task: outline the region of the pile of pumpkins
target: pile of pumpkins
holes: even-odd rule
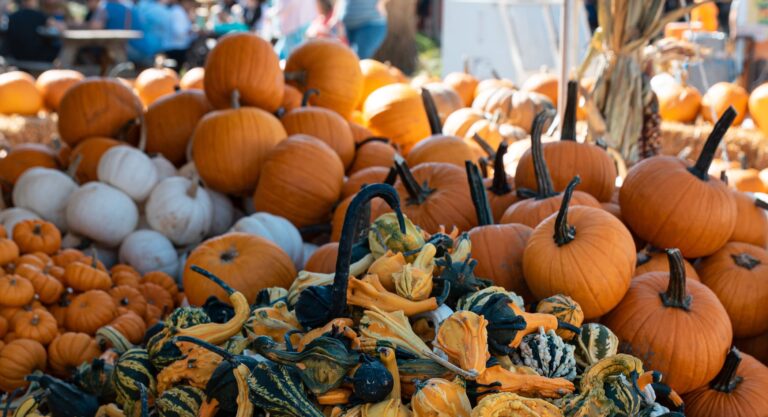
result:
[[[89,396],[87,415],[140,415],[152,407],[161,415],[247,415],[263,412],[279,415],[443,416],[540,415],[676,415],[755,415],[754,410],[768,409],[766,381],[768,267],[766,203],[745,191],[759,172],[743,173],[714,157],[723,136],[740,112],[725,108],[696,162],[660,155],[636,164],[617,188],[615,163],[602,147],[577,141],[576,120],[585,116],[576,81],[570,82],[560,136],[545,137],[557,100],[557,80],[542,73],[518,89],[506,79],[478,80],[467,72],[450,74],[443,80],[405,77],[389,65],[357,58],[348,47],[330,40],[312,40],[297,48],[282,68],[269,43],[249,33],[222,37],[203,67],[179,76],[165,69],[147,69],[135,80],[85,79],[68,87],[57,107],[61,143],[54,149],[19,147],[0,160],[0,173],[17,206],[0,213],[0,223],[25,209],[67,231],[76,246],[112,252],[143,275],[149,268],[177,275],[188,304],[149,330],[141,341],[128,340],[118,331],[105,331],[102,344],[112,355],[80,367],[71,381],[33,374],[31,389],[19,409],[54,413],[69,402],[49,393],[67,391]],[[93,382],[110,380],[114,393],[104,392]],[[20,375],[44,369],[27,362]]]

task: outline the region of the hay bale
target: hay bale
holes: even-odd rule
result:
[[[41,117],[30,117],[15,115],[10,116],[0,115],[0,141],[11,146],[24,143],[33,143],[50,144],[55,137],[58,136],[57,123],[54,115],[47,114]]]
[[[684,152],[694,158],[700,153],[704,143],[711,131],[713,126],[705,123],[692,125],[665,121],[662,125],[662,154],[676,156]],[[768,138],[761,132],[757,130],[732,127],[727,133],[724,139],[730,160],[736,160],[743,151],[751,167],[758,169],[768,168]]]

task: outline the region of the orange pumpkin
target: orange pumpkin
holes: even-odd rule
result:
[[[56,319],[45,309],[37,310],[22,311],[13,318],[13,330],[18,337],[24,339],[30,339],[39,342],[44,345],[48,345],[58,334],[58,328]]]
[[[310,98],[310,104],[335,111],[345,119],[349,119],[361,98],[363,91],[363,78],[357,55],[347,46],[335,40],[327,39],[311,39],[292,51],[285,65],[285,74],[290,83],[304,93],[311,89],[318,90],[319,94]]]
[[[636,258],[635,246],[631,234],[619,220],[602,209],[584,206],[570,206],[570,200],[578,181],[578,176],[567,187],[558,213],[547,218],[535,228],[528,240],[523,257],[523,274],[530,290],[538,300],[557,294],[568,294],[582,307],[585,319],[593,319],[601,316],[615,307],[621,300],[628,288],[635,268]]]
[[[634,278],[650,272],[664,272],[669,273],[669,262],[666,253],[662,251],[652,250],[646,249],[645,251],[638,253],[636,269],[635,268]],[[701,281],[695,268],[688,261],[683,260],[686,276],[689,279],[696,281]]]
[[[144,119],[146,126],[147,142],[145,152],[152,154],[157,153],[161,154],[175,165],[180,166],[186,161],[186,154],[190,139],[200,119],[211,110],[211,106],[203,92],[197,89],[187,91],[181,91],[159,99],[148,107]]]
[[[195,67],[186,71],[179,81],[179,87],[183,90],[204,90],[204,76],[205,72],[204,68],[200,67]]]
[[[759,171],[753,168],[748,168],[745,160],[741,167],[728,169],[726,172],[727,181],[729,186],[734,189],[741,192],[764,193],[768,192],[768,186],[766,186],[760,178]]]
[[[461,137],[467,137],[467,133],[472,126],[477,122],[485,119],[484,113],[478,109],[470,108],[464,108],[455,111],[449,115],[443,125],[443,134]]]
[[[535,101],[533,93],[522,91],[518,91],[508,88],[501,88],[493,90],[487,90],[477,97],[472,103],[472,107],[487,114],[500,114],[501,117],[498,123],[505,123],[520,127],[527,133],[531,130],[533,121],[539,109]]]
[[[475,160],[475,153],[468,143],[462,139],[454,136],[448,136],[440,134],[434,134],[424,140],[417,143],[410,151],[407,155],[406,160],[410,166],[416,166],[423,163],[436,162],[451,164],[459,167],[463,167],[466,160]]]
[[[723,115],[727,109],[731,106],[736,110],[737,114],[733,122],[734,125],[739,126],[742,122],[747,112],[749,96],[745,89],[736,84],[727,82],[720,82],[711,86],[702,99],[701,106],[701,115],[704,120],[713,123]]]
[[[433,98],[437,111],[441,125],[442,126],[449,116],[449,115],[458,110],[465,107],[461,98],[453,88],[443,83],[429,83],[422,87],[422,90],[427,90]]]
[[[83,74],[77,71],[66,69],[53,69],[44,72],[37,77],[36,84],[37,88],[42,95],[46,108],[53,111],[57,111],[62,98],[67,91],[73,86],[81,81],[85,78]]]
[[[49,147],[39,144],[30,144],[13,146],[4,157],[0,158],[0,181],[7,185],[13,185],[26,170],[34,167],[53,168],[58,168],[56,157]]]
[[[163,317],[173,311],[175,301],[169,292],[159,285],[150,282],[146,282],[139,285],[139,291],[145,299],[148,307],[153,306],[157,307],[162,313]]]
[[[749,98],[748,105],[750,114],[753,119],[762,132],[768,133],[768,83],[764,83],[752,91]]]
[[[147,302],[143,295],[137,288],[126,285],[117,285],[110,289],[109,293],[118,308],[118,313],[122,314],[129,311],[136,313],[138,316],[142,317],[145,315],[147,307]]]
[[[60,335],[54,339],[48,347],[48,361],[49,367],[54,375],[64,378],[70,377],[75,369],[84,363],[89,363],[94,359],[98,358],[101,353],[98,343],[90,336],[84,333],[68,332]]]
[[[763,308],[764,301],[768,299],[768,253],[765,249],[744,243],[730,242],[717,252],[703,260],[698,267],[702,283],[711,289],[718,297],[727,311],[732,323],[734,337],[743,338],[752,337],[768,331],[768,309]]]
[[[363,107],[363,113],[366,127],[370,129],[375,135],[389,138],[394,143],[401,146],[406,153],[419,141],[430,135],[430,124],[419,93],[416,89],[405,84],[393,84],[378,89],[367,98]]]
[[[213,106],[218,109],[228,108],[232,105],[231,96],[233,91],[238,90],[241,95],[241,104],[249,106],[254,106],[269,112],[275,112],[280,106],[283,99],[284,82],[279,63],[278,57],[271,47],[270,43],[253,33],[236,33],[225,36],[218,41],[215,48],[209,53],[206,61],[204,73],[204,84],[206,95]]]
[[[116,286],[126,286],[134,288],[138,288],[140,284],[141,278],[139,274],[135,272],[123,271],[118,271],[112,275],[113,283]]]
[[[263,238],[243,233],[229,233],[204,242],[191,252],[186,262],[183,277],[183,285],[190,305],[202,305],[209,296],[213,295],[224,301],[229,300],[225,292],[216,284],[192,271],[189,267],[196,265],[214,274],[238,291],[246,295],[250,303],[254,302],[257,294],[262,289],[276,286],[286,288],[290,286],[296,276],[296,271],[290,258],[283,250],[273,243]]]
[[[350,167],[353,161],[355,153],[355,143],[347,121],[333,111],[323,108],[306,106],[306,97],[300,108],[290,111],[283,116],[281,121],[288,135],[304,134],[319,139],[331,147],[337,154],[346,168]]]
[[[102,137],[93,137],[81,141],[72,151],[69,158],[69,163],[74,169],[74,178],[81,184],[92,181],[98,181],[97,171],[99,162],[103,154],[112,147],[123,144],[124,143],[110,138]]]
[[[19,247],[20,253],[42,252],[49,255],[56,253],[60,249],[61,243],[61,234],[57,227],[52,223],[41,220],[32,219],[19,222],[15,226],[13,232],[13,238]]]
[[[147,107],[164,96],[173,94],[178,86],[179,82],[178,74],[173,70],[165,68],[148,68],[141,72],[138,76],[134,85],[136,92],[144,106]]]
[[[70,331],[86,333],[92,335],[101,327],[110,323],[117,315],[117,306],[109,294],[101,290],[90,290],[76,296],[71,302],[66,311],[65,328]]]
[[[673,88],[665,88],[656,92],[659,103],[659,112],[663,120],[684,123],[692,123],[698,116],[700,111],[702,96],[695,87],[675,84]]]
[[[128,88],[116,80],[99,78],[89,78],[75,85],[65,94],[60,103],[58,124],[59,134],[64,142],[73,147],[89,137],[117,137],[127,124],[139,118],[143,112],[143,107],[138,97]]]
[[[166,273],[161,271],[151,271],[144,275],[142,281],[152,283],[158,285],[167,291],[171,296],[175,298],[179,293],[179,289],[175,279]]]
[[[59,300],[64,291],[64,287],[60,281],[47,273],[50,269],[59,267],[39,267],[27,264],[16,265],[15,273],[27,279],[31,282],[36,293],[40,301],[46,304],[51,304]]]
[[[0,114],[17,114],[25,116],[34,116],[43,108],[43,97],[36,87],[34,78],[29,74],[19,71],[13,71],[0,74],[0,102]]]
[[[144,337],[146,330],[146,323],[142,317],[131,311],[119,316],[109,324],[126,338],[129,342],[135,344],[140,344]]]
[[[362,93],[356,109],[361,110],[366,98],[372,93],[378,89],[384,86],[400,82],[397,76],[391,70],[392,66],[372,59],[362,59],[359,63],[363,79]]]
[[[25,380],[25,377],[37,370],[44,371],[46,367],[47,357],[46,350],[40,343],[33,340],[25,339],[18,339],[8,342],[0,351],[0,390],[8,392],[11,392],[17,388],[24,388],[28,386],[29,382]]]
[[[732,328],[726,311],[713,292],[701,283],[686,278],[681,253],[678,249],[669,249],[670,272],[651,272],[633,280],[630,288],[620,305],[600,320],[614,332],[622,343],[623,350],[643,359],[646,366],[662,373],[666,384],[679,393],[684,394],[702,386],[715,377],[724,362],[732,341]]]
[[[64,268],[70,263],[83,260],[87,257],[80,251],[75,249],[64,249],[55,255],[51,257],[51,258],[55,265]]]
[[[259,180],[261,169],[269,151],[288,136],[279,120],[272,115],[260,109],[249,107],[215,111],[208,114],[201,119],[194,132],[192,141],[192,154],[198,173],[208,186],[222,193],[242,195],[253,192]]]
[[[357,122],[350,121],[348,122],[354,141],[358,146],[364,141],[374,136],[372,132],[368,129]]]
[[[338,242],[332,242],[321,246],[313,253],[307,261],[304,267],[304,270],[312,272],[323,273],[333,273],[336,268],[336,261],[338,254]]]
[[[24,306],[31,302],[34,297],[34,288],[31,282],[25,278],[17,275],[7,275],[0,277],[0,305],[11,307],[19,307]]]
[[[284,217],[299,227],[322,223],[330,218],[333,207],[340,197],[343,183],[344,167],[337,154],[325,143],[312,137],[303,135],[294,135],[279,144],[269,153],[262,166],[261,178],[254,194],[254,206],[257,211],[264,211]],[[321,169],[310,169],[311,166],[322,167]]]
[[[729,241],[736,242],[743,242],[762,247],[768,246],[768,216],[766,212],[768,205],[764,201],[757,199],[746,193],[734,191],[733,195],[736,203],[737,215],[736,225]]]
[[[107,290],[112,287],[112,281],[108,273],[97,268],[95,263],[89,264],[82,262],[73,262],[65,267],[64,278],[68,286],[77,291],[100,290]]]
[[[479,81],[474,93],[474,97],[476,98],[485,91],[498,89],[501,88],[505,88],[516,89],[515,83],[508,79],[500,78],[496,78],[494,75],[494,78],[490,78]]]
[[[303,95],[298,89],[290,85],[285,85],[283,99],[281,107],[286,112],[302,107]]]
[[[393,166],[396,151],[392,145],[386,139],[369,137],[367,140],[359,142],[355,154],[355,158],[352,165],[349,169],[349,174],[354,174],[363,170],[374,167],[381,167],[388,168]]]
[[[741,351],[753,356],[765,365],[768,366],[768,332],[751,338],[734,339],[734,345],[741,350]]]
[[[463,107],[470,107],[474,98],[474,94],[479,82],[478,79],[469,73],[467,63],[465,63],[465,67],[463,72],[454,72],[447,74],[443,81],[443,83],[452,88],[458,95],[463,103]]]
[[[559,82],[557,74],[542,72],[540,72],[533,75],[526,80],[522,87],[522,90],[539,93],[547,97],[557,109],[559,100],[558,89]]]
[[[357,172],[349,176],[343,186],[342,191],[341,198],[346,198],[355,194],[365,185],[385,182],[390,174],[391,172],[391,168],[379,167],[370,167]]]

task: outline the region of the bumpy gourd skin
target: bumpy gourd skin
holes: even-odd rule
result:
[[[559,417],[563,416],[562,412],[555,406],[543,400],[523,397],[512,393],[500,393],[485,396],[472,411],[471,417]]]
[[[469,417],[471,412],[471,406],[465,390],[464,384],[459,379],[453,382],[438,378],[428,380],[416,388],[418,390],[411,400],[411,406],[415,417]]]

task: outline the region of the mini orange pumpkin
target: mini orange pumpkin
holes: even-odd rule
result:
[[[0,75],[0,96],[4,97],[0,104],[0,114],[10,115],[15,114],[26,116],[34,116],[43,108],[43,97],[36,87],[34,78],[25,72],[17,71],[10,71]]]
[[[58,334],[58,328],[56,319],[47,311],[43,309],[37,310],[24,311],[15,316],[13,321],[15,334],[20,338],[34,340],[44,345],[48,345]]]
[[[161,311],[163,315],[169,314],[174,309],[174,299],[164,288],[159,285],[150,282],[146,282],[139,285],[139,291],[145,299],[148,306],[156,306]]]
[[[76,249],[65,249],[54,255],[51,258],[55,265],[64,268],[70,263],[78,261],[83,261],[86,256],[80,251]]]
[[[747,112],[749,96],[745,89],[736,84],[727,82],[720,82],[710,87],[702,99],[701,106],[701,115],[704,120],[714,124],[716,118],[721,118],[725,112],[730,107],[734,107],[737,113],[733,121],[734,125],[739,126],[742,122]]]
[[[140,344],[144,337],[146,330],[146,324],[143,318],[132,311],[128,311],[128,312],[119,316],[109,324],[109,325],[122,334],[131,343],[136,344]]]
[[[112,281],[108,273],[98,269],[95,262],[89,265],[83,262],[73,262],[65,267],[64,278],[68,286],[78,291],[85,291],[97,289],[102,290],[107,290],[112,287]]]
[[[113,285],[118,286],[126,286],[134,288],[138,288],[141,282],[141,276],[136,272],[123,271],[119,271],[112,274]]]
[[[146,273],[142,279],[143,282],[147,282],[152,283],[158,285],[167,291],[171,296],[175,298],[179,293],[179,289],[175,279],[166,273],[161,271],[152,271],[147,273]]]
[[[15,242],[10,239],[4,238],[0,238],[0,265],[4,266],[11,262],[15,260],[19,257],[19,249]]]
[[[41,268],[27,264],[23,264],[16,266],[15,273],[27,279],[31,282],[40,301],[46,304],[50,304],[54,303],[60,299],[61,295],[64,291],[64,286],[58,279],[46,273],[45,267]]]
[[[49,255],[56,253],[60,249],[61,243],[61,233],[55,225],[47,221],[31,219],[22,221],[16,224],[13,231],[13,238],[19,247],[20,253],[42,252]]]
[[[31,282],[25,278],[17,275],[6,275],[1,277],[0,278],[0,305],[14,307],[20,307],[28,304],[34,297],[34,288]]]
[[[70,377],[73,371],[83,363],[89,363],[101,355],[101,350],[97,342],[90,336],[84,333],[68,332],[60,335],[54,339],[48,347],[48,360],[49,366],[54,375],[64,378]]]
[[[76,296],[67,308],[65,322],[65,326],[67,330],[86,333],[92,335],[101,327],[110,323],[117,315],[117,306],[109,294],[101,290],[90,290]]]
[[[0,390],[11,392],[17,388],[25,388],[30,384],[24,378],[37,370],[43,371],[46,367],[47,357],[46,350],[40,343],[33,340],[25,339],[19,339],[8,342],[0,351]]]
[[[145,315],[147,307],[147,302],[143,295],[137,288],[126,285],[118,285],[108,291],[110,295],[116,304],[118,309],[118,313],[122,314],[125,312],[130,311],[135,313],[141,317]]]

